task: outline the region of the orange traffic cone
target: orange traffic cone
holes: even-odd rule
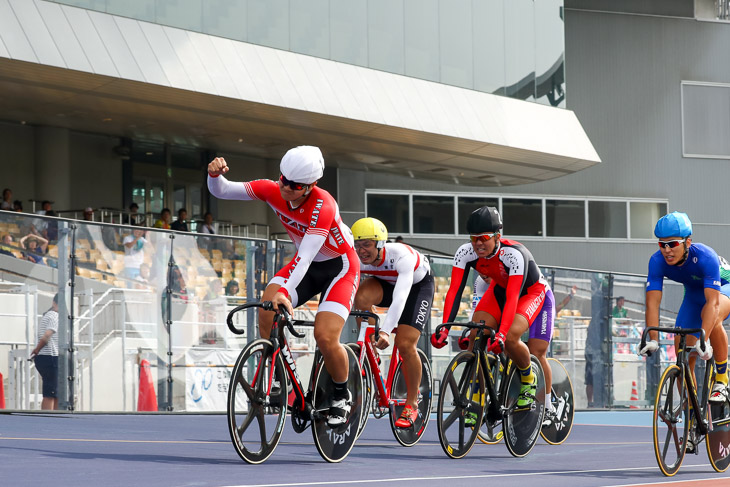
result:
[[[149,363],[146,359],[141,361],[140,366],[140,378],[137,411],[158,411],[155,389]]]
[[[5,402],[4,389],[4,385],[2,373],[0,373],[0,409],[5,409],[6,406]]]
[[[636,380],[632,381],[632,388],[630,400],[633,402],[639,400],[638,395],[637,389],[637,385]],[[632,404],[630,407],[632,409],[638,409],[637,405]]]

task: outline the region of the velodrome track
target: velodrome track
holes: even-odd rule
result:
[[[522,486],[526,485],[572,487],[650,485],[692,486],[709,485],[716,487],[730,486],[729,472],[718,474],[711,469],[703,443],[699,455],[688,455],[678,474],[671,478],[664,477],[656,465],[652,444],[651,413],[643,411],[619,412],[578,412],[571,436],[562,446],[550,446],[540,439],[532,452],[523,459],[512,458],[503,443],[487,446],[478,442],[464,459],[452,460],[445,456],[438,442],[435,420],[431,422],[420,443],[411,448],[401,447],[392,436],[388,419],[371,420],[348,458],[338,464],[327,464],[316,452],[309,429],[298,436],[288,425],[280,444],[269,461],[260,465],[249,465],[240,460],[231,445],[224,415],[126,415],[17,413],[0,415],[0,485],[11,487],[50,485],[54,487],[77,486],[133,486],[137,487],[182,486],[208,487],[235,486],[339,486],[343,485],[366,486],[396,485],[403,486]]]

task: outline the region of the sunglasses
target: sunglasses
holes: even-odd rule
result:
[[[280,175],[280,181],[284,186],[288,186],[293,190],[298,191],[303,189],[307,187],[307,185],[306,184],[294,182],[289,180],[282,175]]]
[[[498,234],[496,233],[483,233],[485,234],[474,235],[470,235],[470,239],[473,244],[475,244],[479,242],[483,242],[485,243],[487,242],[496,235]]]
[[[673,249],[684,243],[687,239],[679,239],[681,240],[659,241],[658,244],[661,250],[666,248]]]

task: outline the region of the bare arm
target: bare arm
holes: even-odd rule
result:
[[[43,335],[34,349],[31,353],[31,358],[37,355],[40,351],[42,349],[47,345],[50,340],[51,336],[55,333],[53,329],[49,329]]]

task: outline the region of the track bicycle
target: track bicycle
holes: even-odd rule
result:
[[[432,374],[430,362],[422,350],[417,349],[421,362],[421,379],[418,396],[418,418],[410,428],[399,428],[394,425],[406,405],[407,390],[403,364],[399,351],[394,343],[387,375],[387,381],[383,380],[380,357],[373,343],[373,337],[379,336],[379,316],[374,313],[366,311],[353,311],[349,315],[365,319],[374,318],[374,325],[365,320],[361,325],[357,343],[348,344],[358,357],[363,376],[363,415],[358,435],[362,433],[371,410],[375,418],[380,418],[389,413],[392,432],[399,443],[404,446],[413,446],[419,441],[429,421],[432,402]]]
[[[714,361],[711,357],[705,364],[705,370],[699,394],[695,387],[692,372],[689,367],[688,358],[691,351],[686,350],[686,338],[688,334],[700,333],[701,349],[705,349],[705,333],[701,328],[691,329],[656,327],[647,327],[642,334],[640,350],[645,347],[648,332],[654,331],[679,335],[679,344],[677,348],[676,363],[668,366],[661,376],[655,400],[653,419],[654,450],[658,465],[665,476],[673,476],[679,470],[688,448],[698,455],[698,445],[705,439],[708,456],[714,470],[718,472],[724,472],[730,464],[730,405],[727,400],[719,404],[709,404],[709,395],[715,378]]]
[[[503,392],[499,394],[490,371],[489,357],[486,351],[487,341],[494,337],[494,331],[482,322],[456,322],[441,324],[434,332],[438,335],[443,327],[455,325],[477,330],[472,351],[464,351],[456,355],[448,365],[441,384],[437,410],[437,424],[440,443],[447,456],[454,458],[462,458],[470,451],[483,424],[496,427],[500,421],[505,432],[505,443],[512,456],[523,457],[531,451],[538,437],[544,414],[545,384],[542,369],[537,358],[531,355],[531,364],[538,380],[534,402],[527,408],[518,408],[517,403],[521,387],[521,380],[517,367],[504,368],[505,372],[500,388]]]
[[[229,433],[237,453],[246,462],[254,464],[262,463],[272,455],[280,440],[288,407],[291,406],[292,428],[300,434],[311,425],[314,442],[319,453],[327,462],[340,462],[349,454],[355,442],[362,412],[362,380],[357,358],[350,349],[346,347],[349,365],[347,386],[352,398],[351,410],[344,424],[333,428],[326,423],[333,390],[332,381],[319,350],[315,354],[307,390],[303,387],[283,329],[302,339],[304,334],[297,332],[294,327],[315,325],[310,321],[292,321],[285,309],[275,313],[270,339],[256,339],[247,344],[239,355],[233,369],[228,389],[227,414]],[[232,320],[234,313],[254,307],[275,312],[270,301],[245,303],[233,309],[227,316],[227,326],[234,334],[243,334],[244,330],[235,327]],[[294,396],[290,400],[290,388]]]

